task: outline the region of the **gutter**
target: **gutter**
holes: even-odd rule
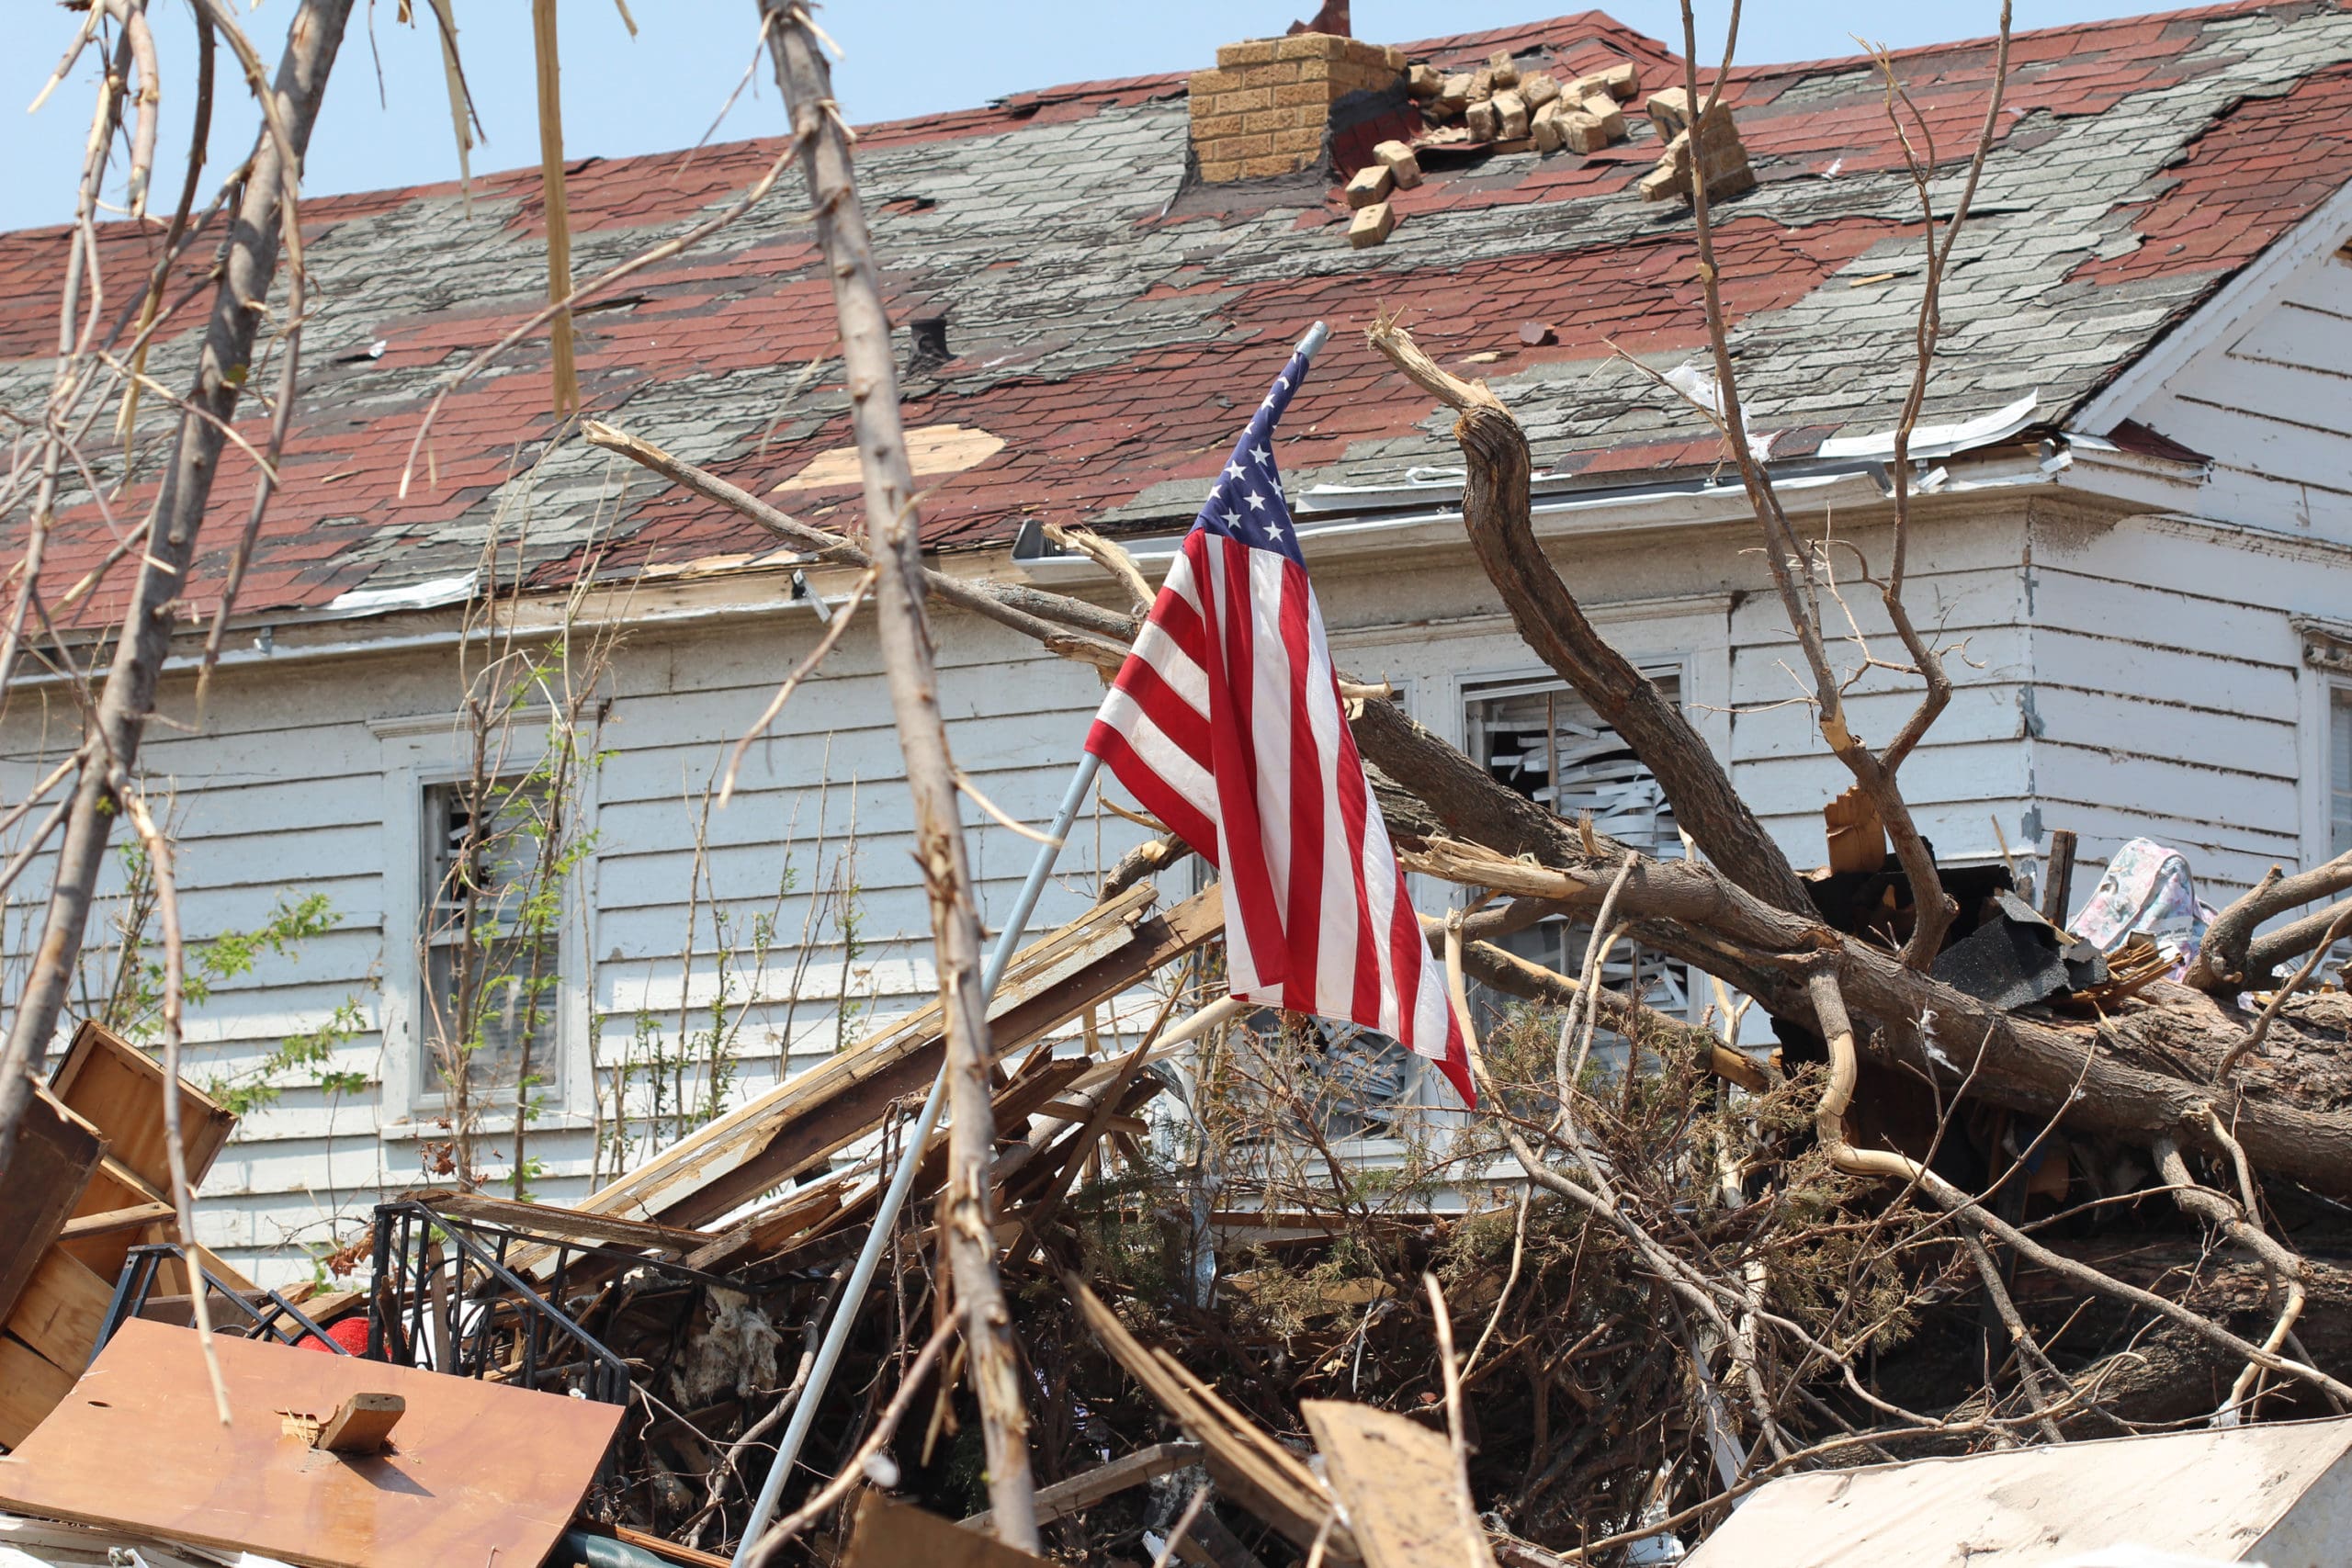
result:
[[[1295,537],[1311,556],[1338,559],[1460,541],[1464,471],[1451,467],[1410,469],[1404,484],[1313,486],[1290,496]],[[1538,538],[1742,523],[1753,518],[1743,484],[1701,478],[1599,484],[1576,475],[1535,475],[1531,480],[1531,508]],[[1917,428],[1912,448],[1913,493],[1948,495],[2053,481],[2064,465],[1990,459],[1957,475],[1935,461],[2012,440],[2032,425],[2038,399],[2031,395],[1968,423]],[[1779,492],[1820,507],[1880,505],[1892,498],[1892,432],[1825,442],[1823,455],[1770,466]],[[1100,570],[1087,557],[1054,547],[1035,521],[1026,521],[1016,534],[1011,559],[1023,573],[1037,582],[1100,581]],[[1140,566],[1163,565],[1177,554],[1188,527],[1119,540]]]

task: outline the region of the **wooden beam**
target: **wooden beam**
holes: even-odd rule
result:
[[[382,1451],[391,1432],[406,1410],[405,1399],[398,1394],[363,1392],[350,1395],[322,1427],[312,1445],[315,1449],[347,1455],[373,1455]]]
[[[707,1247],[713,1239],[707,1233],[609,1215],[592,1213],[550,1204],[526,1202],[482,1193],[428,1188],[401,1193],[401,1199],[418,1201],[443,1213],[481,1221],[541,1237],[659,1252],[667,1257],[684,1257]]]
[[[78,1216],[67,1221],[60,1233],[60,1238],[69,1240],[110,1234],[170,1220],[173,1213],[172,1205],[149,1201]]]

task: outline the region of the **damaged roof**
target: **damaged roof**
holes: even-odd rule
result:
[[[1357,329],[1389,308],[1452,369],[1489,378],[1526,423],[1539,466],[1589,479],[1672,479],[1715,464],[1717,438],[1611,347],[1665,369],[1704,349],[1688,207],[1641,201],[1634,187],[1661,151],[1648,125],[1595,154],[1504,152],[1427,164],[1385,245],[1351,250],[1338,186],[1322,175],[1204,186],[1189,172],[1184,73],[1026,93],[983,108],[865,128],[857,169],[897,321],[945,318],[945,361],[925,354],[903,386],[931,546],[1002,546],[1026,519],[1127,526],[1181,525],[1290,342],[1317,316],[1336,329],[1284,424],[1292,484],[1402,485],[1415,468],[1459,462],[1444,417],[1372,355]],[[2057,424],[2257,254],[2352,179],[2352,16],[2335,0],[2235,5],[2019,35],[1996,144],[1949,279],[1927,421],[1979,419],[2034,396],[2035,422]],[[396,486],[425,404],[458,367],[527,318],[545,299],[537,170],[449,185],[308,200],[302,209],[318,302],[288,458],[239,605],[246,613],[356,606],[472,570],[499,509],[527,507],[529,569],[548,575],[602,547],[608,569],[656,567],[774,548],[760,530],[557,432],[545,340],[525,344],[448,400],[406,498]],[[1917,199],[1870,60],[1739,67],[1726,90],[1760,186],[1717,207],[1717,243],[1751,419],[1777,461],[1891,424],[1908,379],[1921,247]],[[762,205],[695,251],[638,274],[578,317],[585,410],[823,524],[853,521],[857,499],[828,288],[789,174]],[[583,279],[728,205],[777,155],[775,140],[572,166],[573,275]],[[1680,62],[1658,42],[1596,12],[1404,46],[1409,60],[1464,69],[1501,48],[1565,77],[1633,59],[1648,91],[1680,80]],[[0,235],[0,404],[29,409],[48,388],[65,229]],[[1898,52],[1893,62],[1934,137],[1939,210],[1951,199],[1984,111],[1994,49],[1981,40]],[[87,504],[61,519],[49,570],[74,577],[104,558],[111,535]],[[120,225],[104,242],[108,277],[126,292],[153,239]],[[195,313],[148,365],[167,386],[186,380],[198,323]],[[207,615],[235,528],[217,522],[189,605]],[[220,503],[249,494],[250,464],[232,451]],[[243,423],[258,443],[265,415],[249,399]]]

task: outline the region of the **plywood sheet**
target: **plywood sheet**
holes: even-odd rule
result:
[[[137,1320],[126,1323],[64,1401],[0,1467],[0,1506],[43,1516],[123,1526],[221,1549],[254,1551],[318,1568],[526,1568],[544,1560],[576,1509],[622,1417],[621,1407],[234,1337],[216,1337],[234,1420],[225,1428],[217,1422],[198,1343],[188,1331]],[[361,1391],[399,1394],[407,1408],[383,1455],[355,1459],[321,1452],[288,1427],[287,1414],[323,1417]]]
[[[6,1330],[33,1347],[51,1363],[77,1375],[89,1365],[112,1294],[112,1285],[61,1247],[52,1247],[43,1256],[7,1321]]]
[[[76,1209],[102,1158],[106,1143],[96,1128],[45,1091],[38,1089],[23,1112],[16,1152],[5,1179],[0,1180],[0,1322],[5,1322],[40,1259]]]

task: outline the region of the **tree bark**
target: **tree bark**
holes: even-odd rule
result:
[[[300,181],[269,127],[262,130],[228,240],[221,277],[203,338],[190,404],[211,418],[182,417],[174,457],[150,519],[137,582],[94,719],[103,753],[84,764],[64,832],[40,944],[0,1055],[0,1176],[7,1170],[17,1128],[57,1025],[79,958],[91,905],[120,806],[108,784],[110,773],[131,778],[172,637],[174,610],[184,592],[225,440],[248,369],[277,265],[283,229],[282,201]],[[273,92],[295,157],[305,151],[352,6],[352,0],[304,0],[291,25]]]
[[[901,423],[889,326],[866,224],[854,188],[846,129],[833,99],[830,73],[808,14],[796,0],[763,0],[763,19],[811,198],[815,228],[831,276],[855,440],[860,454],[870,557],[876,568],[876,616],[916,821],[916,852],[930,905],[943,1009],[949,1091],[949,1175],[941,1201],[940,1224],[962,1318],[967,1372],[980,1405],[995,1533],[1010,1546],[1035,1552],[1038,1544],[1025,1405],[1008,1312],[996,1266],[989,1170],[995,1141],[989,1088],[986,1001],[980,991],[981,932],[972,895],[960,816],[959,787],[937,695],[934,649],[924,608],[926,589],[912,478]]]

